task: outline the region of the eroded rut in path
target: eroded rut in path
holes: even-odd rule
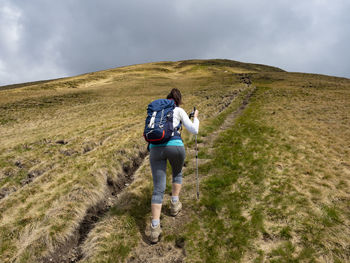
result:
[[[89,233],[94,227],[97,222],[109,211],[113,204],[113,202],[122,191],[133,181],[135,172],[143,162],[148,154],[147,150],[138,152],[140,153],[131,160],[131,165],[127,165],[123,166],[123,174],[118,175],[117,181],[113,180],[108,174],[105,174],[106,179],[107,191],[104,196],[104,199],[88,209],[83,219],[80,223],[79,226],[70,239],[64,244],[59,247],[47,257],[41,259],[40,262],[67,263],[72,263],[80,261],[83,257],[81,246],[84,242]]]

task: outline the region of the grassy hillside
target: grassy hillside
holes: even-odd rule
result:
[[[350,133],[350,80],[310,74],[288,73],[275,67],[224,60],[192,60],[188,61],[151,63],[108,70],[65,79],[30,83],[0,88],[0,222],[0,262],[180,262],[184,260],[188,262],[350,262],[350,191]],[[184,109],[189,112],[195,104],[200,111],[199,164],[201,200],[195,201],[194,156],[194,138],[184,130],[183,136],[187,150],[182,198],[184,209],[176,219],[169,216],[166,204],[162,221],[164,232],[163,241],[153,247],[148,244],[150,205],[152,186],[146,147],[142,134],[147,104],[154,99],[164,97],[173,87],[180,88],[184,97]],[[170,183],[165,200],[169,199]]]

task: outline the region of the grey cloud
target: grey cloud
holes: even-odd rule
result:
[[[350,2],[343,0],[328,1],[316,0],[306,1],[298,0],[293,2],[287,1],[252,0],[248,1],[181,0],[173,1],[156,0],[144,1],[139,0],[121,1],[103,0],[99,1],[87,0],[71,0],[55,1],[35,0],[31,1],[17,0],[0,0],[0,15],[6,7],[17,11],[19,17],[0,17],[0,84],[65,76],[105,69],[118,66],[162,60],[173,60],[197,58],[223,58],[267,64],[280,67],[290,71],[311,72],[350,77],[350,62],[347,50],[350,38],[348,14],[350,10]],[[19,34],[16,41],[4,27],[5,23],[17,25]]]

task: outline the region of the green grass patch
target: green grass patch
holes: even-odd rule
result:
[[[265,232],[264,225],[264,210],[260,207],[249,207],[251,200],[260,197],[264,190],[264,180],[269,169],[272,157],[271,150],[263,145],[269,144],[268,138],[276,132],[271,128],[255,121],[259,115],[259,102],[253,101],[251,106],[246,109],[243,115],[239,118],[234,126],[221,134],[215,143],[215,152],[213,161],[204,168],[199,169],[207,169],[211,176],[201,184],[202,198],[200,202],[200,206],[197,210],[200,225],[193,223],[188,226],[186,235],[190,259],[200,258],[207,262],[239,261],[250,246],[250,241],[261,233]],[[225,119],[218,118],[213,123],[213,127],[221,124]],[[256,157],[256,153],[262,153],[260,158]],[[246,209],[250,215],[250,219],[245,214]],[[193,225],[198,225],[194,229]]]
[[[322,217],[322,221],[325,226],[329,227],[339,223],[341,223],[341,222],[338,210],[334,207],[333,207],[325,205],[322,208],[323,215]]]

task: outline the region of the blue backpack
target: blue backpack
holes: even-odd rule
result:
[[[161,144],[166,142],[170,140],[170,138],[174,135],[173,118],[173,111],[175,107],[174,100],[164,99],[159,99],[150,103],[147,108],[147,116],[145,122],[145,126],[143,135],[146,141],[153,144]]]

